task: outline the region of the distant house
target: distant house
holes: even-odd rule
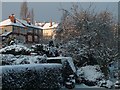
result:
[[[6,39],[7,40],[9,38],[14,38],[18,40],[19,42],[30,43],[39,43],[39,39],[41,36],[42,32],[42,28],[41,28],[30,23],[30,19],[29,18],[24,20],[19,19],[15,18],[14,14],[13,13],[10,17],[9,15],[9,18],[1,22],[0,23],[0,37],[1,35],[2,39]]]
[[[35,25],[41,27],[43,30],[42,34],[43,32],[43,39],[48,40],[53,39],[55,34],[58,27],[58,23],[52,22],[48,22],[42,23],[36,22]]]

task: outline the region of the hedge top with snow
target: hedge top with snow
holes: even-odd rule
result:
[[[12,46],[8,46],[4,48],[0,49],[0,53],[3,54],[11,54],[15,55],[24,54],[22,55],[30,54],[31,51],[32,50],[22,45],[10,45]]]

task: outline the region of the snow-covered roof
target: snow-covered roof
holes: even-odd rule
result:
[[[53,22],[52,21],[52,26],[50,26],[51,23],[50,22],[48,23],[36,23],[37,26],[42,27],[42,29],[48,29],[57,28],[58,27],[58,23]]]
[[[23,25],[34,28],[43,29],[40,27],[32,24],[28,24],[26,20],[22,20],[17,18],[16,20],[23,24]]]
[[[50,26],[50,23],[45,23],[45,26],[44,24],[43,29],[48,29],[55,28],[59,25],[57,23],[53,22],[52,21],[52,26]]]
[[[0,23],[0,27],[5,26],[12,25],[13,26],[17,26],[24,27],[20,22],[16,21],[16,23],[11,22],[11,20],[9,19],[7,19],[1,22]]]
[[[16,18],[16,23],[11,22],[11,20],[9,19],[3,20],[5,21],[0,22],[0,27],[6,26],[10,25],[13,26],[26,27],[26,26],[29,27],[40,29],[43,29],[39,26],[38,26],[31,24],[29,25],[26,20],[24,20]]]

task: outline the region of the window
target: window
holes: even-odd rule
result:
[[[32,42],[32,36],[30,35],[28,35],[28,41],[31,42]]]
[[[33,29],[32,28],[28,28],[28,31],[29,33],[33,33]]]
[[[24,28],[20,28],[21,33],[24,34],[26,33],[26,30]]]
[[[6,32],[7,32],[6,28],[5,31]]]
[[[38,40],[38,36],[34,36],[34,39],[36,43]]]
[[[13,33],[14,32],[18,33],[18,27],[15,27],[14,25],[13,29]]]

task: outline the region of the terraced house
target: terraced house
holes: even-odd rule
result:
[[[39,43],[40,39],[41,37],[42,39],[42,28],[34,25],[31,23],[29,18],[22,20],[14,17],[16,16],[13,14],[10,16],[9,17],[9,18],[1,22],[0,23],[0,36],[2,37],[2,41],[4,42],[8,42],[6,41],[10,38],[13,38],[19,41],[19,42],[26,43]]]

